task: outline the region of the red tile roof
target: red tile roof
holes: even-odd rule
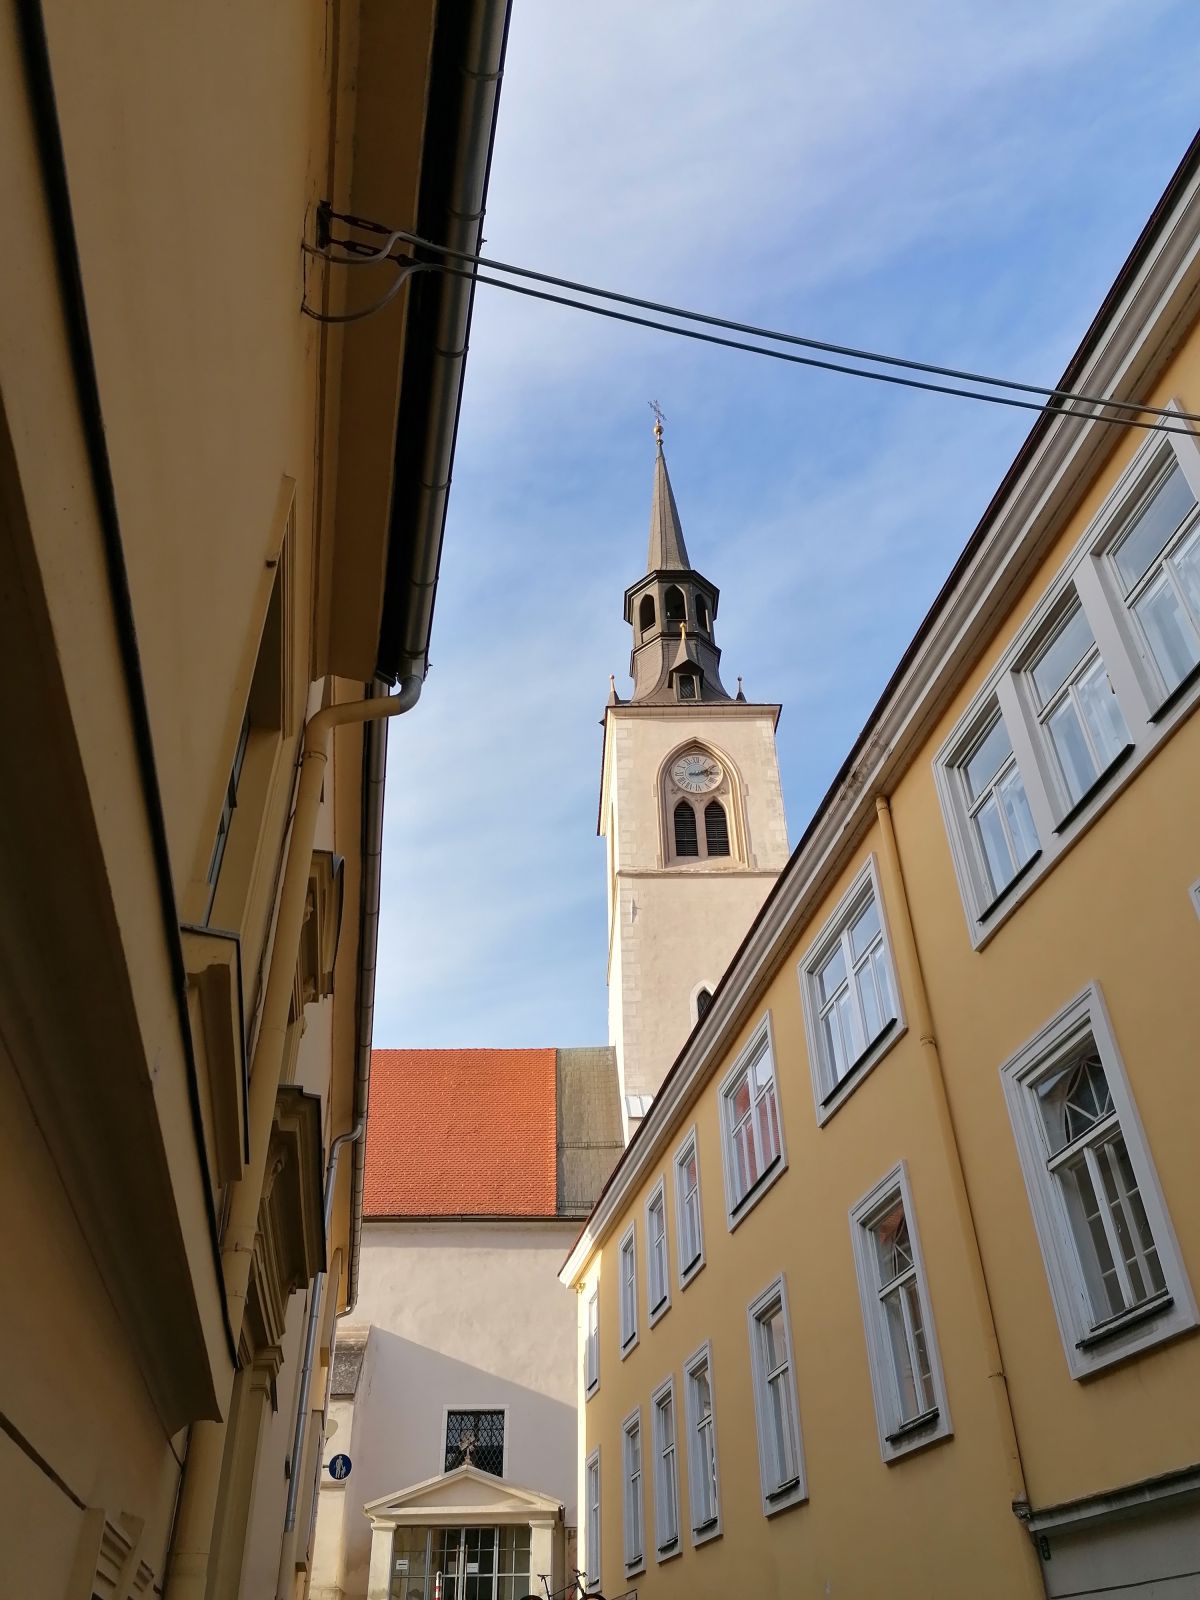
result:
[[[372,1052],[363,1212],[368,1216],[554,1216],[556,1209],[556,1051],[552,1048],[531,1049],[380,1049]]]

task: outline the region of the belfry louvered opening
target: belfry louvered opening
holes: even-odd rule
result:
[[[681,800],[676,806],[674,812],[674,832],[675,852],[677,856],[695,857],[699,855],[698,829],[695,811],[689,802]]]
[[[717,856],[728,856],[730,852],[730,843],[727,816],[721,801],[713,800],[706,806],[704,816],[707,853],[710,857]]]

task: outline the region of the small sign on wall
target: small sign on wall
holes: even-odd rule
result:
[[[333,1456],[328,1464],[328,1470],[332,1478],[339,1482],[348,1478],[352,1470],[351,1458],[342,1452]]]

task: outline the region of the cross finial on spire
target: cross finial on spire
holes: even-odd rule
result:
[[[654,433],[657,444],[661,448],[663,437],[663,424],[665,420],[664,414],[657,400],[652,400],[647,403],[655,416]]]

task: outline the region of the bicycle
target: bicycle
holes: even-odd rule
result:
[[[543,1586],[544,1596],[528,1594],[520,1600],[563,1600],[566,1596],[573,1600],[604,1600],[604,1596],[592,1592],[586,1587],[585,1576],[582,1572],[576,1569],[570,1582],[558,1590],[551,1591],[549,1586],[551,1574],[536,1574]]]

